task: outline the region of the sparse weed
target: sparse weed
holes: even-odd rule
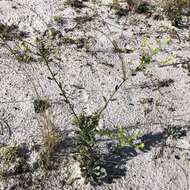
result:
[[[118,126],[116,133],[112,132],[106,130],[102,131],[98,129],[99,121],[104,111],[117,92],[122,87],[126,80],[126,74],[123,67],[123,63],[122,61],[123,78],[122,82],[116,86],[113,92],[109,98],[104,97],[104,105],[93,114],[89,116],[77,114],[72,103],[71,103],[63,86],[58,80],[55,73],[50,66],[54,58],[55,48],[44,39],[39,37],[35,38],[35,43],[32,43],[21,38],[15,38],[16,43],[18,43],[16,47],[12,48],[6,40],[5,36],[1,34],[0,38],[3,44],[10,52],[14,56],[16,60],[23,63],[30,64],[33,62],[43,62],[49,71],[50,75],[47,79],[54,81],[60,91],[60,95],[64,97],[64,101],[68,106],[70,111],[74,116],[74,121],[73,123],[76,128],[78,139],[79,149],[78,151],[79,155],[79,159],[82,175],[86,180],[86,182],[90,182],[94,184],[99,183],[101,179],[105,178],[107,174],[104,161],[101,152],[98,147],[96,138],[99,136],[108,136],[117,141],[117,148],[121,148],[124,146],[131,146],[134,148],[143,148],[143,144],[136,142],[138,135],[133,135],[129,137],[126,136],[125,131],[122,126]],[[42,123],[43,124],[42,129],[44,150],[40,154],[40,162],[43,167],[49,170],[51,161],[51,157],[54,152],[54,148],[58,140],[58,134],[52,121],[51,117],[48,113],[47,109],[51,106],[47,101],[43,100],[39,98],[34,101],[35,112],[40,114],[43,120]],[[50,31],[47,34],[47,38],[51,41],[55,39],[57,33]],[[113,42],[114,49],[118,49],[117,43]],[[19,49],[15,48],[19,47]]]
[[[99,183],[101,179],[105,178],[107,174],[104,165],[104,160],[101,152],[98,147],[97,140],[97,136],[108,136],[117,141],[117,148],[121,148],[124,146],[131,146],[134,148],[143,148],[143,143],[136,141],[139,136],[138,134],[134,134],[131,136],[126,136],[125,131],[122,126],[118,126],[116,133],[112,132],[106,130],[102,131],[98,129],[99,121],[104,111],[107,107],[110,102],[118,91],[124,84],[126,80],[126,76],[124,64],[122,61],[123,79],[115,88],[109,98],[103,97],[104,101],[104,105],[98,109],[95,113],[89,116],[82,114],[76,114],[74,106],[70,100],[61,82],[57,78],[57,74],[52,70],[51,65],[56,58],[55,53],[60,50],[53,46],[53,42],[56,38],[58,34],[56,31],[48,30],[45,37],[36,37],[33,43],[22,38],[16,36],[15,42],[18,46],[13,47],[9,44],[4,35],[0,35],[1,42],[4,46],[15,58],[19,62],[28,64],[32,64],[32,62],[37,62],[44,63],[48,70],[50,75],[47,79],[54,81],[60,91],[60,95],[63,96],[65,102],[68,106],[71,113],[74,117],[73,123],[75,127],[78,139],[79,149],[78,151],[79,155],[79,159],[82,176],[86,178],[86,182]],[[44,168],[49,169],[51,161],[51,157],[54,152],[54,148],[58,140],[58,134],[56,130],[50,115],[48,111],[50,104],[45,100],[41,100],[40,97],[34,101],[35,112],[40,114],[42,117],[42,130],[44,150],[40,154],[41,159],[40,160],[41,164]],[[119,49],[116,42],[114,40],[113,45],[116,51]],[[63,36],[59,34],[60,39],[64,40]],[[120,57],[121,61],[123,59]]]
[[[116,85],[110,97],[103,97],[105,103],[96,112],[91,115],[78,114],[75,110],[74,106],[67,94],[67,92],[64,88],[63,84],[58,80],[57,75],[54,71],[51,66],[57,58],[57,53],[60,49],[53,45],[53,41],[59,36],[60,40],[64,44],[69,42],[76,44],[73,39],[65,38],[58,32],[52,30],[48,30],[45,36],[35,38],[34,42],[31,42],[17,36],[14,43],[18,43],[16,47],[12,47],[7,40],[9,38],[0,33],[1,44],[14,56],[17,61],[27,64],[32,64],[32,62],[38,62],[45,65],[49,73],[48,79],[54,82],[59,90],[61,95],[64,99],[64,101],[68,107],[70,112],[74,117],[73,124],[75,128],[77,137],[78,152],[81,172],[86,181],[95,184],[100,183],[100,181],[106,177],[108,173],[105,166],[104,156],[98,146],[97,139],[102,136],[107,137],[118,143],[116,143],[115,149],[120,150],[125,146],[129,146],[133,148],[144,149],[144,144],[140,138],[140,133],[134,133],[130,135],[127,135],[123,125],[118,125],[115,131],[103,130],[99,130],[99,122],[103,113],[115,95],[122,87],[126,81],[126,74],[125,65],[120,55],[119,57],[122,63],[123,79],[118,85]],[[54,152],[55,146],[59,140],[59,137],[48,109],[50,105],[48,101],[40,99],[40,97],[34,101],[34,106],[35,112],[39,114],[42,118],[42,131],[44,148],[40,155],[40,163],[44,168],[49,169],[51,165],[51,158]],[[165,48],[161,46],[161,41],[157,41],[156,47],[152,47],[149,43],[149,37],[145,36],[142,41],[141,46],[140,64],[135,71],[142,70],[152,62],[154,56],[160,51],[161,51]],[[116,53],[123,53],[115,41],[112,41],[113,46]],[[167,134],[170,134],[176,137],[175,133],[169,131]],[[167,37],[166,44],[170,43],[171,39]],[[11,160],[13,156],[9,155],[8,160]]]
[[[150,37],[146,36],[144,36],[141,42],[140,64],[135,70],[133,74],[137,73],[136,72],[144,70],[147,66],[151,64],[155,56],[159,53],[165,50],[171,42],[172,41],[170,36],[168,36],[164,38],[158,38],[156,39],[156,43],[155,45],[151,45],[150,42]],[[165,59],[166,60],[159,60],[158,63],[161,64],[169,64],[175,62],[175,54],[174,56],[171,52]]]
[[[44,63],[48,70],[51,75],[47,79],[54,81],[60,91],[60,95],[64,97],[64,101],[68,106],[70,111],[74,116],[74,124],[77,128],[79,138],[78,141],[79,145],[80,162],[81,170],[83,175],[88,181],[93,182],[97,181],[103,176],[105,176],[105,170],[102,165],[103,165],[99,155],[101,155],[96,148],[96,138],[98,127],[99,120],[103,112],[107,107],[109,103],[117,91],[121,88],[125,81],[125,78],[118,86],[117,84],[111,96],[108,99],[104,97],[105,103],[98,111],[91,116],[79,115],[75,112],[73,104],[70,101],[65,90],[64,89],[62,84],[57,80],[56,75],[52,69],[50,65],[53,61],[55,49],[52,45],[48,44],[46,40],[39,38],[40,37],[35,38],[35,44],[20,38],[16,38],[18,45],[19,49],[15,49],[10,46],[4,37],[5,36],[0,35],[2,42],[10,52],[16,59],[17,61],[22,62],[28,64],[34,61],[40,61]],[[47,109],[50,105],[46,102],[40,99],[34,101],[34,106],[36,113],[40,113],[43,119],[43,127],[42,131],[45,150],[41,154],[41,160],[42,164],[45,168],[49,168],[50,158],[57,140],[57,134],[54,127],[49,115],[47,115]],[[55,33],[47,32],[47,37],[50,41],[55,39]]]
[[[106,177],[107,177],[107,173],[104,161],[104,158],[98,148],[97,139],[96,141],[97,136],[102,136],[111,138],[111,139],[116,141],[117,143],[116,149],[120,149],[126,146],[129,146],[133,148],[143,149],[144,148],[144,144],[140,139],[140,133],[132,133],[134,134],[128,136],[125,131],[122,125],[118,125],[116,130],[115,132],[107,130],[102,130],[98,129],[98,125],[100,117],[100,115],[99,114],[95,114],[91,116],[87,116],[81,115],[77,118],[79,119],[75,119],[73,124],[77,127],[79,128],[78,135],[79,136],[78,140],[79,146],[80,162],[80,166],[83,177],[85,177],[86,181],[87,182],[91,182],[92,184],[96,184],[102,182],[100,181]]]
[[[97,151],[96,135],[97,135],[99,119],[100,119],[98,115],[87,116],[81,115],[80,115],[77,120],[76,117],[73,124],[79,129],[78,134],[79,137],[78,142],[79,143],[80,165],[82,175],[87,180],[85,181],[95,183],[93,182],[98,182],[98,180],[105,176],[105,169],[103,168],[103,164],[99,156],[100,152]]]
[[[34,105],[35,114],[36,113],[42,113],[46,111],[46,108],[47,110],[50,106],[49,102],[47,100],[35,99],[33,103]]]
[[[3,155],[5,163],[8,164],[13,163],[16,159],[16,158],[19,153],[20,147],[17,145],[13,146],[12,146],[4,148],[5,150],[4,151],[4,155]]]
[[[162,6],[166,15],[167,15],[172,22],[173,25],[178,27],[180,24],[182,20],[182,13],[183,9],[188,7],[189,5],[189,0],[162,0]]]
[[[120,17],[124,16],[128,16],[127,15],[129,12],[130,11],[136,12],[141,14],[144,13],[149,13],[150,11],[150,5],[147,1],[137,0],[113,0],[112,3],[111,7],[115,9],[116,11],[116,15],[120,16]],[[153,8],[152,6],[151,8]]]
[[[71,7],[80,9],[86,7],[83,2],[84,1],[74,0],[67,0],[65,4],[68,5],[72,6]]]
[[[153,56],[157,54],[159,51],[160,50],[156,47],[151,47],[149,43],[149,38],[146,36],[145,36],[142,41],[141,46],[141,52],[140,63],[142,66],[143,68],[146,65],[150,64],[152,61]]]
[[[186,131],[180,127],[170,126],[166,127],[168,128],[164,128],[164,133],[166,137],[171,137],[175,139],[177,139],[186,135]]]
[[[5,146],[1,148],[0,149],[0,154],[3,167],[3,168],[0,169],[0,176],[5,177],[12,173],[17,174],[23,173],[24,172],[29,170],[27,162],[28,157],[27,152],[28,151],[25,146],[26,145],[13,145],[11,146]]]
[[[106,166],[105,155],[102,153],[97,140],[101,137],[107,137],[113,141],[115,152],[110,152],[113,154],[118,151],[127,146],[139,149],[144,149],[144,144],[141,140],[141,135],[139,132],[135,132],[129,135],[122,125],[117,125],[114,131],[103,129],[99,129],[99,122],[104,112],[115,95],[122,87],[125,83],[127,79],[125,63],[122,58],[121,53],[129,53],[133,50],[124,49],[120,48],[115,40],[111,40],[111,38],[102,32],[110,41],[114,48],[114,53],[117,53],[122,65],[123,78],[121,82],[115,86],[113,91],[109,97],[103,97],[104,104],[91,115],[80,114],[76,112],[74,105],[69,97],[68,92],[65,90],[64,85],[57,77],[58,73],[54,71],[52,66],[56,60],[62,61],[59,55],[61,45],[70,44],[75,45],[79,48],[88,47],[88,39],[82,38],[75,39],[62,35],[62,33],[52,28],[45,31],[43,35],[35,37],[33,42],[26,40],[27,34],[22,32],[15,26],[10,26],[0,25],[0,44],[10,52],[18,62],[29,65],[34,62],[42,64],[49,72],[47,79],[54,82],[59,90],[60,94],[63,98],[65,103],[68,107],[70,112],[73,116],[73,125],[75,128],[77,138],[76,142],[78,159],[80,163],[81,172],[86,181],[95,184],[99,184],[101,180],[107,177],[108,173]],[[48,109],[51,106],[47,100],[42,100],[36,91],[38,99],[34,100],[34,111],[41,116],[42,130],[42,137],[43,149],[40,153],[40,163],[43,168],[47,169],[51,169],[51,159],[55,151],[55,147],[59,140],[59,135],[54,124],[51,114]],[[141,41],[140,65],[136,68],[135,72],[144,70],[147,66],[151,64],[155,55],[164,50],[160,39],[158,37],[156,46],[152,47],[150,44],[149,37],[145,36]],[[181,12],[187,3],[187,0],[173,0],[163,1],[164,10],[168,16],[177,27],[181,21]],[[130,10],[135,9],[141,13],[146,12],[147,10],[148,4],[140,4],[141,1],[129,0],[123,0],[123,2],[129,6],[124,8],[120,5],[121,1],[117,0],[113,0],[112,6],[117,12],[115,13],[121,16],[126,16]],[[24,167],[26,162],[26,157],[20,156],[20,148],[16,146],[14,147],[9,147],[4,153],[4,160],[6,164],[9,164],[15,162],[18,156],[20,158],[17,163],[17,171],[21,171]],[[172,127],[164,128],[164,133],[165,137],[179,138],[184,135],[184,131],[180,128]],[[79,10],[83,8],[86,8],[85,1],[75,0],[67,0],[65,4]],[[90,22],[95,18],[94,14],[92,17],[84,16],[77,17],[73,19],[79,26],[86,22]],[[158,83],[158,88],[170,85],[174,81],[172,80]],[[54,17],[54,21],[58,23],[63,23],[61,17]],[[165,40],[166,44],[170,44],[171,39],[169,37]],[[4,175],[4,172],[0,171],[0,175]],[[55,44],[57,39],[59,45]],[[172,60],[168,58],[167,63]]]
[[[119,124],[116,127],[116,132],[114,132],[107,130],[100,130],[99,129],[98,134],[102,136],[106,136],[111,138],[115,140],[116,140],[117,144],[117,148],[122,148],[126,146],[129,146],[133,148],[142,149],[144,148],[144,144],[141,140],[140,138],[141,136],[140,132],[135,132],[129,135],[127,135],[125,130],[123,126]]]

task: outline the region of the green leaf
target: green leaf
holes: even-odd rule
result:
[[[50,77],[47,77],[48,80],[54,80]]]
[[[140,136],[140,132],[135,132],[137,133],[134,133],[130,136],[127,138],[127,144],[131,146],[132,147],[140,149],[144,149],[144,145],[145,146],[143,142],[137,143],[134,142],[138,140]]]
[[[107,100],[105,96],[103,96],[104,101],[107,102]]]
[[[135,147],[142,150],[142,148],[143,150],[145,146],[144,143],[140,143],[140,144],[135,145]]]

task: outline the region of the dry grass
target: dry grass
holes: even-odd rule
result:
[[[52,168],[51,160],[53,155],[55,151],[55,147],[56,145],[59,141],[59,135],[53,122],[52,115],[48,110],[47,110],[42,113],[41,112],[42,120],[42,140],[43,148],[40,154],[40,162],[41,167],[46,169],[47,170],[51,168]]]
[[[59,136],[56,129],[54,124],[50,113],[46,110],[43,114],[42,112],[43,117],[42,121],[43,123],[42,134],[43,140],[43,144],[46,150],[49,155],[52,153],[53,153],[55,145],[57,144],[59,137]]]

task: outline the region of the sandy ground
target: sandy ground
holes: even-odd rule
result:
[[[154,15],[159,14],[159,9],[150,16],[144,14],[130,13],[125,16],[120,17],[109,7],[110,1],[98,2],[86,2],[87,7],[77,11],[60,0],[15,0],[10,1],[0,0],[0,23],[14,24],[19,26],[20,30],[29,32],[31,37],[43,32],[49,27],[55,28],[65,35],[74,39],[83,38],[89,40],[89,53],[84,47],[80,48],[75,45],[66,44],[62,49],[62,62],[51,67],[58,73],[59,80],[64,82],[65,87],[69,93],[77,113],[85,112],[91,114],[103,105],[103,96],[109,96],[117,84],[122,81],[121,56],[125,63],[128,78],[126,82],[116,95],[104,113],[100,123],[100,127],[112,128],[119,123],[125,126],[127,131],[140,131],[146,148],[142,151],[129,149],[124,150],[127,156],[124,165],[127,172],[123,175],[121,171],[111,182],[95,187],[84,185],[82,180],[77,180],[71,185],[67,184],[68,176],[79,175],[78,166],[71,158],[68,165],[64,158],[58,169],[45,175],[40,171],[13,176],[6,178],[0,178],[0,189],[53,189],[57,190],[66,189],[73,189],[132,190],[190,190],[190,134],[189,130],[190,96],[190,70],[187,70],[190,58],[190,43],[189,28],[174,28],[167,19],[155,20]],[[59,91],[53,81],[48,80],[49,73],[43,64],[23,65],[15,61],[4,48],[0,48],[0,115],[1,125],[10,126],[11,135],[7,127],[1,128],[0,143],[9,145],[24,143],[30,147],[35,143],[40,143],[42,138],[39,120],[40,116],[34,112],[33,101],[38,98],[33,87],[34,83],[42,99],[47,99],[51,104],[50,108],[55,126],[62,132],[72,129],[71,116],[67,107],[59,95]],[[149,35],[151,46],[156,46],[156,37],[161,36],[163,40],[170,36],[172,40],[170,44],[154,58],[152,64],[143,72],[139,72],[134,76],[130,76],[130,70],[135,68],[139,63],[139,59],[141,48],[141,42],[144,35]],[[176,139],[168,138],[164,147],[162,138],[164,127],[181,127],[186,131],[186,135]],[[168,66],[160,67],[166,58],[172,54],[176,56],[176,62],[181,63],[188,60],[186,64],[178,64],[174,66]],[[115,53],[113,46],[109,39],[117,41],[119,47],[132,50],[128,53]],[[82,22],[77,25],[75,18],[86,15],[95,17],[90,21]],[[54,16],[60,16],[63,21],[57,24],[53,21]],[[164,81],[170,81],[169,85],[160,85]]]

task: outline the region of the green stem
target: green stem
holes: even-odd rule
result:
[[[101,110],[97,112],[97,113],[99,117],[102,113],[107,107],[109,103],[113,98],[117,92],[122,86],[125,82],[127,80],[123,80],[117,87],[114,91],[106,102],[102,109],[99,109]]]
[[[72,104],[70,102],[67,96],[65,91],[62,87],[62,86],[58,80],[56,79],[55,75],[52,70],[50,66],[49,67],[49,62],[47,58],[43,53],[44,52],[41,52],[41,56],[43,59],[50,73],[52,78],[55,82],[59,88],[62,94],[65,99],[65,101],[68,105],[72,113],[76,118],[78,121],[79,119],[74,109]]]

